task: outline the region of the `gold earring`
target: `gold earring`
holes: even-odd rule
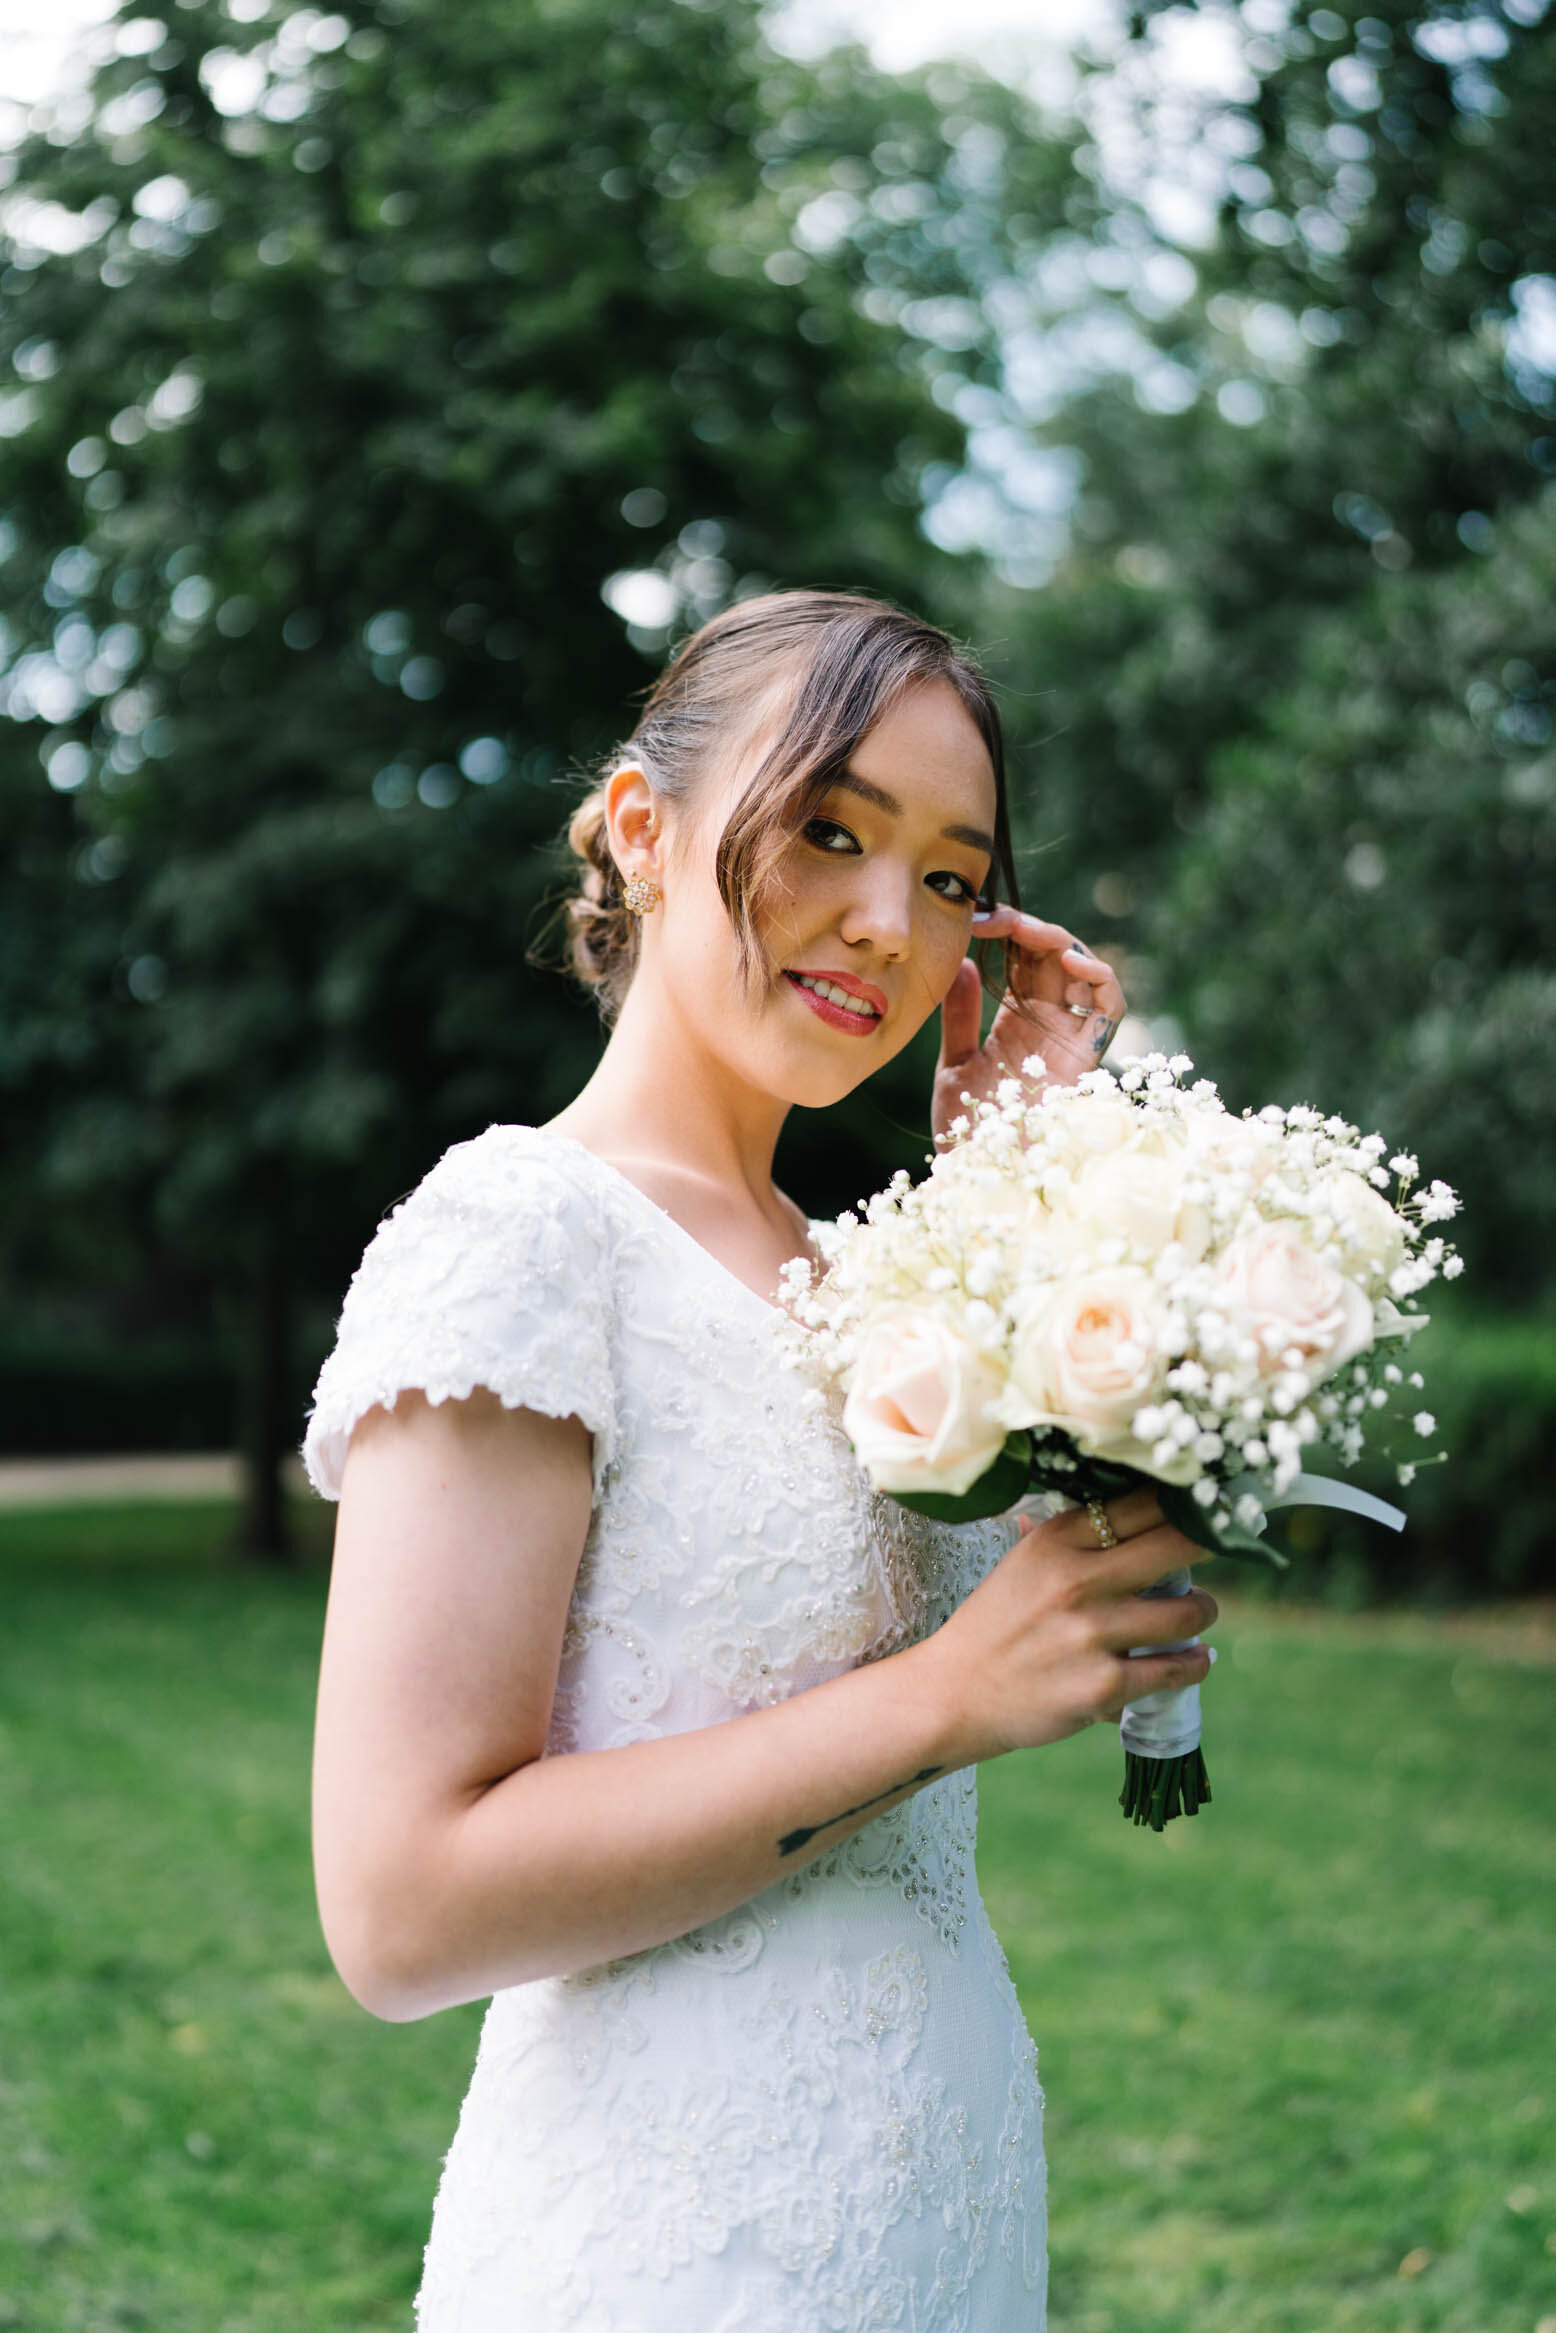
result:
[[[663,896],[660,886],[650,878],[639,874],[634,874],[627,879],[624,889],[625,905],[632,914],[640,916],[650,913],[661,903]]]

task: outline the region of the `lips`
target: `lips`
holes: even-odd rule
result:
[[[847,972],[826,968],[792,967],[787,975],[792,979],[823,981],[870,1005],[878,1017],[884,1017],[888,1008],[888,1000],[883,991]]]
[[[821,968],[791,968],[784,976],[806,1006],[829,1025],[855,1037],[868,1035],[880,1025],[888,1006],[884,993],[853,976]]]

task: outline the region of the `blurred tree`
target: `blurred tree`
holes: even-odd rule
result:
[[[1556,755],[1549,750],[1556,685],[1556,489],[1505,518],[1486,557],[1469,566],[1381,578],[1355,609],[1305,628],[1296,673],[1255,730],[1212,759],[1207,808],[1175,867],[1172,900],[1185,937],[1166,946],[1173,996],[1208,1053],[1292,1097],[1308,1081],[1326,1106],[1383,1129],[1475,1200],[1467,1232],[1479,1293],[1515,1305],[1549,1284],[1556,1222],[1549,1139],[1556,1124],[1556,975],[1550,950],[1556,887]],[[1231,930],[1235,945],[1206,945],[1209,933]]]
[[[0,591],[10,663],[0,721],[0,817],[22,842],[0,871],[0,1073],[30,1160],[9,1199],[86,1185],[126,1221],[196,1256],[246,1322],[247,1543],[281,1547],[277,1457],[296,1437],[291,1308],[296,1287],[333,1291],[377,1214],[450,1142],[501,1116],[546,1117],[576,1090],[594,1049],[590,1009],[523,970],[574,765],[607,747],[674,630],[769,582],[859,585],[954,615],[969,595],[917,524],[925,482],[962,458],[953,391],[993,366],[985,297],[1004,272],[1003,220],[1033,221],[1076,186],[1068,145],[1013,95],[960,72],[896,83],[847,51],[808,67],[767,48],[754,0],[660,0],[626,16],[605,0],[353,0],[339,11],[146,0],[122,10],[90,89],[16,145],[3,207],[0,350],[17,383],[0,401]],[[922,1142],[923,1102],[899,1082],[842,1166],[813,1144],[820,1199],[841,1203]]]
[[[1110,349],[1127,321],[1124,357],[1051,397],[1033,434],[1079,458],[1071,553],[1044,593],[1008,600],[1009,667],[1029,688],[1027,734],[1040,741],[1040,825],[1054,843],[1043,873],[1062,903],[1088,891],[1203,1064],[1238,1103],[1300,1093],[1373,1119],[1463,1184],[1472,1208],[1463,1232],[1480,1283],[1513,1295],[1552,1278],[1556,1192],[1529,1154],[1534,1128],[1550,1128],[1555,1048],[1547,965],[1553,798],[1536,775],[1556,688],[1549,623],[1551,475],[1556,472],[1556,190],[1544,160],[1556,131],[1556,36],[1542,0],[1278,7],[1248,0],[1220,20],[1237,34],[1244,91],[1205,99],[1198,118],[1156,48],[1185,12],[1149,6],[1136,19],[1137,58],[1105,76],[1114,121],[1137,92],[1136,137],[1111,141],[1129,165],[1080,295],[1094,312],[1098,278],[1113,290]],[[1210,208],[1173,244],[1187,186]]]

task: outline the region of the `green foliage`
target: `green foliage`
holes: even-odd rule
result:
[[[0,1091],[27,1149],[15,1196],[117,1224],[132,1255],[160,1236],[217,1282],[246,1285],[266,1416],[286,1373],[283,1277],[335,1295],[378,1214],[451,1142],[501,1118],[545,1119],[584,1081],[598,1045],[593,1008],[525,966],[555,882],[573,772],[623,732],[672,631],[771,583],[840,583],[951,611],[964,595],[956,567],[918,528],[924,479],[963,450],[947,389],[991,360],[977,294],[1002,267],[999,220],[1086,190],[1021,100],[968,74],[895,82],[854,51],[806,67],[768,49],[754,0],[710,10],[669,1],[626,18],[605,0],[391,0],[235,22],[212,7],[134,4],[93,84],[88,119],[17,148],[0,255],[0,356],[19,378],[0,406],[0,613],[10,667],[0,712]],[[810,1204],[841,1206],[923,1147],[920,1054],[831,1137],[795,1131]],[[3,1260],[14,1282],[60,1267],[24,1236],[17,1207]]]
[[[1174,257],[1176,294],[1153,295],[1148,267],[1167,239],[1121,202],[1106,239],[1110,281],[1129,280],[1132,329],[1158,352],[1133,375],[1101,374],[1051,402],[1038,434],[1081,457],[1073,550],[1044,595],[1010,605],[1008,668],[1024,689],[1024,728],[1039,775],[1040,879],[1051,910],[1078,921],[1088,891],[1131,957],[1140,1001],[1173,1013],[1189,1050],[1237,1104],[1299,1094],[1382,1126],[1466,1194],[1463,1241],[1479,1285],[1501,1303],[1550,1281],[1552,1194],[1540,1152],[1556,1119],[1556,1015],[1547,962],[1556,797],[1547,766],[1556,673],[1549,613],[1556,390],[1510,331],[1530,290],[1556,270],[1556,212],[1542,165],[1556,121],[1556,36],[1538,8],[1296,7],[1279,34],[1262,11],[1244,12],[1250,90],[1208,121],[1200,183],[1220,181],[1219,222]],[[1150,154],[1152,76],[1138,74]]]
[[[611,571],[659,564],[689,617],[765,580],[840,580],[911,596],[937,564],[913,523],[918,471],[960,443],[900,333],[855,305],[858,262],[811,259],[789,241],[793,215],[839,155],[852,157],[866,192],[891,171],[867,158],[893,124],[922,167],[949,175],[956,155],[925,97],[859,71],[821,81],[764,53],[751,6],[622,21],[599,0],[557,8],[399,6],[319,54],[309,13],[244,28],[169,8],[166,39],[102,69],[89,125],[62,147],[36,137],[19,151],[16,187],[79,216],[90,234],[76,253],[49,258],[12,245],[0,346],[29,381],[0,459],[0,501],[10,513],[5,612],[13,654],[54,650],[66,675],[12,689],[4,790],[38,793],[34,739],[73,796],[82,880],[72,910],[117,947],[79,1001],[117,1018],[118,1084],[95,1062],[88,1115],[54,1134],[112,1176],[153,1180],[159,1218],[225,1249],[237,1214],[288,1205],[291,1237],[344,1195],[355,1230],[452,1136],[523,1105],[545,1115],[569,1096],[588,1052],[587,1014],[518,970],[547,881],[569,765],[606,747],[664,632],[631,640],[600,597]],[[261,111],[219,112],[248,66],[268,87]],[[18,1021],[41,1010],[22,981]]]
[[[984,1769],[982,1879],[1040,2049],[1049,2104],[1053,2333],[1300,2333],[1528,2333],[1549,2297],[1550,2139],[1556,2092],[1548,2029],[1550,1669],[1510,1627],[1241,1610],[1227,1603],[1207,1702],[1213,1805],[1157,1838],[1120,1821],[1118,1740],[1109,1728]],[[478,2009],[387,2027],[357,2011],[330,1970],[316,1924],[307,1847],[308,1746],[325,1578],[228,1571],[199,1561],[230,1535],[231,1509],[170,1513],[1,1514],[0,1759],[0,2045],[7,2109],[0,2135],[0,2317],[57,2333],[146,2321],[163,2333],[387,2333],[406,2324],[438,2173],[474,2053]]]
[[[1164,978],[1208,1068],[1231,1070],[1237,1100],[1309,1098],[1382,1130],[1464,1194],[1468,1211],[1455,1228],[1477,1290],[1513,1303],[1547,1278],[1556,1244],[1556,1197],[1547,1148],[1556,1117],[1556,986],[1548,947],[1556,888],[1556,757],[1548,748],[1556,691],[1556,490],[1506,519],[1492,551],[1470,566],[1380,580],[1347,615],[1316,621],[1301,636],[1291,677],[1254,732],[1216,755],[1202,820],[1176,857],[1170,921],[1159,947]]]

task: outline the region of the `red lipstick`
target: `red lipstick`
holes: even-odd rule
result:
[[[830,1025],[854,1035],[866,1035],[879,1025],[887,1010],[888,1000],[879,989],[848,973],[824,968],[796,968],[786,969],[785,977],[805,1004]],[[866,1014],[854,1011],[807,985],[811,981],[823,981],[860,1000],[872,1009]]]

